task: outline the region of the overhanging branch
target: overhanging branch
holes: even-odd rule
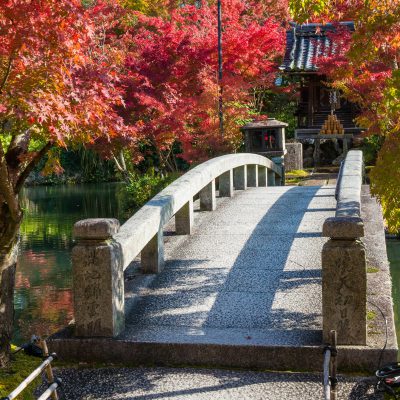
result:
[[[0,191],[4,200],[7,204],[10,211],[11,218],[15,221],[18,221],[20,217],[20,212],[18,202],[16,196],[9,178],[8,168],[7,163],[5,158],[4,149],[0,140]]]
[[[21,189],[25,181],[34,168],[36,167],[39,162],[44,156],[51,147],[52,146],[52,142],[48,142],[41,150],[36,153],[36,154],[21,173],[18,178],[15,187],[15,192],[18,193]]]
[[[12,65],[13,59],[12,55],[11,57],[10,55],[5,73],[5,74],[0,84],[0,92],[1,94],[6,84],[8,79],[11,72]]]

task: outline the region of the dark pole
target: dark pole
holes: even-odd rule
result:
[[[218,0],[217,4],[218,10],[218,72],[219,94],[219,122],[220,132],[221,136],[224,136],[223,117],[223,93],[222,80],[223,76],[222,59],[222,13],[221,0]]]

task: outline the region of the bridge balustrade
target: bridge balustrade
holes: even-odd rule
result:
[[[191,235],[193,227],[193,199],[198,193],[200,200],[200,210],[212,211],[216,209],[216,178],[219,184],[219,197],[232,197],[235,190],[245,190],[249,187],[266,186],[275,186],[283,181],[282,167],[262,156],[246,153],[241,153],[217,157],[201,164],[184,174],[148,202],[120,227],[119,221],[115,219],[88,219],[77,222],[74,226],[74,236],[77,242],[72,252],[74,305],[75,321],[75,335],[86,337],[114,337],[123,332],[125,325],[124,271],[140,253],[141,267],[144,273],[154,274],[160,272],[164,265],[164,250],[163,227],[174,215],[177,234]]]
[[[322,253],[322,303],[323,325],[323,342],[329,342],[330,330],[337,330],[338,344],[347,345],[365,345],[367,337],[366,310],[367,294],[367,281],[365,248],[361,240],[364,235],[364,224],[361,215],[361,191],[363,175],[363,156],[360,150],[350,150],[342,164],[337,184],[336,193],[337,206],[335,216],[327,219],[323,226],[323,236],[330,238],[323,248]]]

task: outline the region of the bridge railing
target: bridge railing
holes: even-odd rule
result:
[[[116,336],[123,331],[125,326],[124,271],[139,254],[141,258],[141,268],[144,273],[157,273],[162,270],[164,263],[163,227],[175,215],[176,234],[191,234],[193,227],[193,199],[198,193],[200,200],[200,210],[213,211],[216,207],[216,181],[218,177],[220,197],[232,197],[235,189],[244,190],[248,187],[265,186],[274,186],[282,181],[282,167],[260,155],[245,153],[217,157],[201,164],[186,173],[160,192],[139,210],[121,227],[117,219],[88,219],[77,222],[74,226],[74,236],[77,242],[72,251],[75,332],[76,336],[90,336],[111,337]]]
[[[366,326],[366,294],[367,290],[366,259],[364,246],[361,240],[364,235],[364,225],[361,215],[361,193],[363,174],[363,156],[360,150],[350,150],[347,155],[342,165],[337,184],[336,193],[337,203],[335,217],[328,218],[323,225],[323,236],[330,238],[323,248],[322,255],[322,286],[323,336],[325,342],[329,342],[330,330],[337,330],[338,344],[351,345],[365,345],[367,333]]]

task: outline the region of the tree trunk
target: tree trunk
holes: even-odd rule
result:
[[[22,216],[18,221],[14,221],[11,217],[7,206],[4,202],[0,211],[0,367],[4,367],[8,364],[10,356],[10,345],[12,337],[14,313],[13,299],[14,295],[15,277],[16,266],[18,247],[18,234]]]
[[[6,152],[0,139],[0,368],[8,364],[10,357],[10,346],[13,330],[14,308],[13,304],[15,281],[15,276],[18,246],[18,234],[23,215],[19,204],[18,197],[20,190],[29,174],[44,156],[53,144],[49,141],[43,146],[41,150],[33,152],[28,151],[30,139],[30,131],[29,130],[18,135],[14,135]],[[24,161],[24,156],[28,156],[29,162]]]
[[[128,169],[127,169],[124,155],[123,151],[120,151],[118,157],[114,156],[113,157],[115,163],[118,170],[120,171],[123,178],[126,183],[129,183],[130,181],[130,177]]]

